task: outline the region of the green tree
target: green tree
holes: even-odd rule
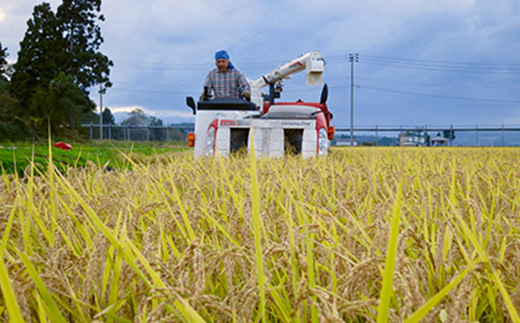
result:
[[[78,89],[83,93],[83,99],[79,100],[80,92],[74,90],[74,104],[63,105],[58,109],[78,107],[78,102],[89,102],[87,89],[96,83],[106,87],[112,86],[108,77],[110,68],[113,64],[106,56],[97,51],[103,41],[100,30],[96,23],[104,20],[103,16],[99,15],[101,0],[64,0],[55,14],[47,2],[34,7],[33,16],[27,23],[28,28],[22,41],[10,87],[13,94],[21,102],[21,109],[17,114],[27,119],[30,118],[42,127],[40,131],[46,131],[46,117],[54,115],[56,111],[43,109],[54,109],[41,98],[51,89],[51,81],[65,77],[60,74],[73,76],[73,81]],[[67,116],[69,125],[74,129],[77,111],[61,111],[59,116]],[[51,123],[58,122],[58,126],[64,122],[59,118],[51,118]],[[82,107],[96,108],[90,104],[80,103]],[[53,95],[66,92],[55,91]],[[64,102],[71,98],[67,97]]]
[[[7,79],[0,78],[0,118],[5,119],[8,117],[12,117],[18,105],[18,101],[9,94],[8,87],[8,83]]]
[[[115,118],[109,108],[105,108],[103,111],[102,116],[103,124],[106,125],[115,125]]]
[[[132,137],[138,140],[143,140],[147,139],[147,134],[149,131],[150,140],[164,140],[165,138],[164,130],[162,129],[152,128],[155,126],[163,126],[163,122],[161,119],[151,116],[146,115],[141,109],[135,108],[129,113],[129,117],[122,122],[121,121],[121,125],[134,126],[140,126],[141,128],[138,132],[133,134]]]
[[[19,110],[19,103],[9,92],[9,81],[5,74],[8,73],[8,63],[6,59],[7,55],[7,48],[3,48],[0,42],[0,140],[19,140],[27,137],[33,135],[28,128],[24,119],[20,118],[15,115],[15,111]]]
[[[33,111],[30,111],[29,106],[31,98],[36,92],[37,88],[46,88],[48,84],[58,73],[58,67],[61,61],[60,56],[63,47],[62,38],[58,26],[58,22],[48,3],[44,3],[34,7],[33,16],[27,23],[28,28],[24,37],[20,45],[20,50],[18,54],[18,59],[14,66],[15,70],[10,83],[11,87],[11,91],[20,101],[25,110],[20,113],[23,116],[31,115]]]
[[[161,128],[153,128],[151,129],[152,139],[150,140],[162,141],[166,139],[165,129]],[[155,127],[162,127],[164,122],[160,119],[152,116],[150,117],[151,123],[150,121],[150,126]]]
[[[134,108],[129,114],[128,118],[122,121],[121,123],[122,125],[137,126],[149,126],[151,122],[149,117],[145,114],[143,110],[138,108]]]
[[[102,119],[103,125],[107,125],[108,126],[103,128],[103,138],[108,138],[106,139],[114,138],[118,138],[123,136],[123,134],[122,130],[117,128],[111,127],[109,126],[115,125],[115,118],[109,108],[104,108],[103,112],[102,113]]]
[[[455,133],[453,130],[443,130],[443,134],[442,136],[447,139],[451,142],[456,138]]]
[[[110,67],[114,64],[109,58],[98,51],[100,46],[104,41],[101,34],[101,29],[97,22],[106,20],[101,13],[101,0],[63,0],[61,5],[58,7],[56,16],[59,22],[59,27],[62,35],[67,44],[65,48],[65,62],[64,71],[68,74],[75,75],[77,82],[83,90],[96,84],[100,84],[104,87],[110,87],[111,83],[109,80]]]
[[[49,83],[48,88],[38,88],[31,102],[31,110],[35,111],[39,111],[39,115],[43,117],[37,121],[46,123],[49,119],[51,122],[51,130],[53,134],[61,134],[64,127],[74,129],[75,120],[83,114],[95,109],[95,103],[89,99],[74,81],[74,77],[70,75],[66,75],[62,72],[54,79]],[[39,128],[43,128],[44,124],[39,124]]]

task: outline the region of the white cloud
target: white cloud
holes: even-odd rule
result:
[[[149,114],[149,110],[148,113],[145,108],[138,106],[128,106],[126,107],[112,107],[108,108],[110,109],[112,113],[129,113],[137,109],[139,109],[146,113],[147,114]]]
[[[173,110],[154,110],[141,106],[123,106],[119,107],[111,107],[109,108],[112,113],[116,118],[116,122],[120,122],[124,120],[128,117],[128,114],[136,109],[143,111],[147,115],[152,116],[161,119],[165,123],[174,123],[176,119],[180,118],[185,119],[191,119],[190,120],[194,119],[193,113],[188,112]]]

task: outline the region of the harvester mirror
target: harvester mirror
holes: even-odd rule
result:
[[[327,100],[328,96],[328,87],[326,83],[324,85],[321,93],[320,104],[324,104]]]
[[[193,111],[193,115],[197,114],[196,113],[196,107],[193,97],[187,97],[186,99],[186,103]]]

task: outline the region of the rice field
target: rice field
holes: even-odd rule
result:
[[[288,156],[277,160],[240,155],[225,159],[202,159],[194,161],[190,151],[158,154],[137,161],[128,156],[131,169],[109,170],[90,162],[86,167],[66,169],[27,167],[23,176],[3,174],[0,181],[0,322],[429,322],[520,322],[520,148],[377,148],[333,149],[328,158],[304,159]]]

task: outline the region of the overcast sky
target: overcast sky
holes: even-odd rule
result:
[[[168,123],[194,121],[185,102],[185,96],[199,97],[206,73],[214,67],[214,53],[222,48],[228,51],[235,66],[253,81],[278,66],[312,50],[319,50],[327,61],[323,78],[329,87],[329,108],[334,114],[333,125],[350,125],[350,53],[359,53],[359,61],[354,66],[354,120],[356,126],[385,125],[520,125],[520,0],[370,0],[362,1],[344,0],[287,0],[283,1],[213,0],[112,0],[102,3],[102,11],[107,21],[100,23],[105,41],[100,50],[115,62],[110,78],[114,84],[103,97],[103,104],[115,112],[138,107]],[[0,0],[0,43],[9,50],[9,61],[14,62],[34,7],[42,2],[30,0]],[[318,101],[321,87],[306,87],[304,72],[285,82],[282,101]],[[91,89],[91,98],[99,104],[98,89]],[[48,1],[55,11],[61,0]]]

